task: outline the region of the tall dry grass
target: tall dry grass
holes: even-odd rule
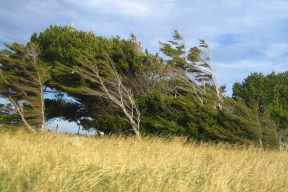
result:
[[[216,145],[206,144],[184,144],[184,141],[178,138],[169,141],[155,138],[144,138],[141,143],[133,138],[90,138],[78,136],[58,135],[51,133],[38,134],[34,135],[23,132],[19,132],[15,134],[7,133],[1,133],[0,138],[0,191],[110,191],[143,191],[147,192],[162,191],[190,191],[234,191],[288,191],[288,152],[267,151],[262,153],[258,148],[243,148],[220,144]]]

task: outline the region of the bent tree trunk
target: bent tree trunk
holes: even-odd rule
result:
[[[22,111],[21,109],[10,95],[8,99],[9,99],[9,100],[13,105],[17,111],[17,112],[20,116],[25,126],[30,132],[35,133],[36,133],[35,129],[32,128],[26,120],[23,113],[23,109]]]
[[[140,120],[136,122],[133,116],[132,116],[124,109],[123,111],[126,117],[128,118],[133,130],[135,134],[137,139],[140,140],[141,140],[140,125]]]

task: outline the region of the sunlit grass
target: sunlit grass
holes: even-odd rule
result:
[[[269,151],[261,152],[258,148],[250,147],[231,146],[222,144],[215,145],[207,144],[186,144],[182,138],[176,138],[168,141],[160,138],[145,138],[140,142],[133,138],[95,137],[72,136],[52,133],[30,134],[23,132],[13,133],[0,133],[0,191],[114,191],[174,191],[245,191],[288,191],[288,152]]]

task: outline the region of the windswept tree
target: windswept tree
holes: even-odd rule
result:
[[[173,40],[169,40],[168,43],[166,43],[159,41],[160,47],[160,51],[170,58],[171,59],[166,60],[166,64],[173,66],[174,68],[178,68],[185,69],[188,63],[187,62],[187,54],[186,43],[184,37],[180,35],[179,31],[175,29],[172,34],[173,38]]]
[[[204,40],[200,40],[200,48],[204,48],[204,50],[200,49],[197,47],[190,48],[188,52],[186,43],[184,37],[179,34],[178,30],[174,30],[173,35],[173,40],[169,40],[168,43],[159,42],[160,46],[160,51],[170,58],[166,60],[167,67],[171,66],[173,69],[171,73],[172,77],[177,79],[174,87],[186,91],[190,90],[189,92],[193,93],[197,97],[201,104],[205,103],[203,96],[208,94],[216,96],[218,102],[218,106],[221,106],[223,92],[225,92],[225,86],[219,86],[216,77],[216,75],[211,63],[211,53],[210,49],[208,45]]]
[[[202,105],[204,103],[203,99],[201,95],[203,91],[200,88],[194,80],[189,76],[194,75],[189,70],[188,65],[192,63],[188,61],[188,53],[185,40],[183,36],[179,32],[179,31],[175,29],[172,34],[174,40],[170,40],[166,43],[159,41],[160,47],[160,51],[170,58],[165,60],[166,70],[166,79],[170,79],[168,80],[169,86],[165,89],[171,90],[174,94],[174,98],[182,92],[189,92],[195,95],[199,100]]]
[[[74,103],[73,110],[79,115],[76,119],[80,120],[83,127],[87,127],[84,123],[95,129],[100,130],[108,134],[112,133],[129,134],[127,130],[131,129],[131,125],[130,120],[126,121],[127,115],[119,106],[111,101],[102,89],[103,87],[97,78],[94,76],[98,83],[91,81],[76,71],[84,68],[83,62],[80,62],[79,59],[83,61],[86,56],[89,62],[96,62],[99,71],[99,75],[103,80],[103,82],[109,91],[111,87],[107,86],[105,79],[111,76],[116,77],[108,83],[121,80],[121,93],[125,101],[129,97],[133,97],[132,101],[129,105],[134,106],[133,117],[137,119],[137,113],[135,109],[134,103],[140,96],[145,95],[153,88],[153,82],[156,78],[151,78],[160,65],[158,58],[147,51],[143,54],[140,42],[137,41],[135,35],[131,34],[129,39],[121,39],[119,36],[108,38],[97,36],[90,32],[79,31],[71,27],[52,26],[38,35],[34,34],[30,40],[34,42],[39,42],[39,46],[41,50],[40,58],[52,67],[51,72],[51,79],[49,82],[49,88],[65,93],[68,97],[72,97],[74,102],[66,103],[64,98],[60,104],[71,107]],[[55,118],[51,109],[55,109],[59,103],[56,98],[55,100],[46,99],[46,103],[49,105],[48,114],[49,118]],[[65,120],[77,122],[75,117],[73,120],[72,114],[61,110],[56,113]],[[96,91],[102,90],[102,94],[91,95],[81,91],[85,88]],[[111,70],[116,70],[118,74],[113,76]],[[113,66],[114,69],[109,69],[108,65]],[[133,126],[138,126],[136,121]],[[120,104],[124,107],[123,103]]]
[[[46,67],[38,58],[39,52],[37,45],[33,43],[29,43],[25,46],[17,43],[13,43],[12,45],[5,45],[9,50],[4,50],[0,52],[0,95],[6,99],[12,104],[14,109],[19,115],[26,128],[32,132],[36,132],[36,130],[45,130],[45,122],[44,85],[49,79],[49,73],[47,73],[50,67]]]
[[[195,77],[198,83],[200,83],[203,87],[204,91],[208,90],[210,88],[211,92],[217,97],[219,101],[222,101],[222,95],[224,91],[225,93],[225,86],[219,86],[216,78],[216,74],[212,66],[211,59],[211,52],[208,44],[202,39],[199,40],[200,44],[199,47],[205,49],[203,50],[199,49],[198,47],[194,47],[190,49],[188,57],[188,60],[192,62],[192,66],[191,69],[188,65],[190,71],[191,70],[195,70],[196,74]],[[208,85],[208,88],[206,88],[206,85]]]

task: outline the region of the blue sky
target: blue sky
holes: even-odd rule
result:
[[[227,96],[232,95],[232,85],[236,82],[241,82],[250,74],[254,72],[271,73],[272,71],[281,72],[287,71],[288,65],[288,0],[282,0],[169,0],[70,0],[0,0],[0,49],[4,49],[3,42],[10,43],[15,42],[26,43],[29,39],[33,32],[42,32],[51,25],[71,25],[79,30],[92,31],[97,35],[108,37],[119,35],[126,39],[132,31],[141,42],[143,47],[153,53],[159,52],[158,40],[165,42],[171,39],[173,29],[177,29],[184,37],[189,47],[198,46],[198,39],[204,39],[210,46],[212,53],[212,64],[216,72],[219,84],[222,85],[227,84]]]

